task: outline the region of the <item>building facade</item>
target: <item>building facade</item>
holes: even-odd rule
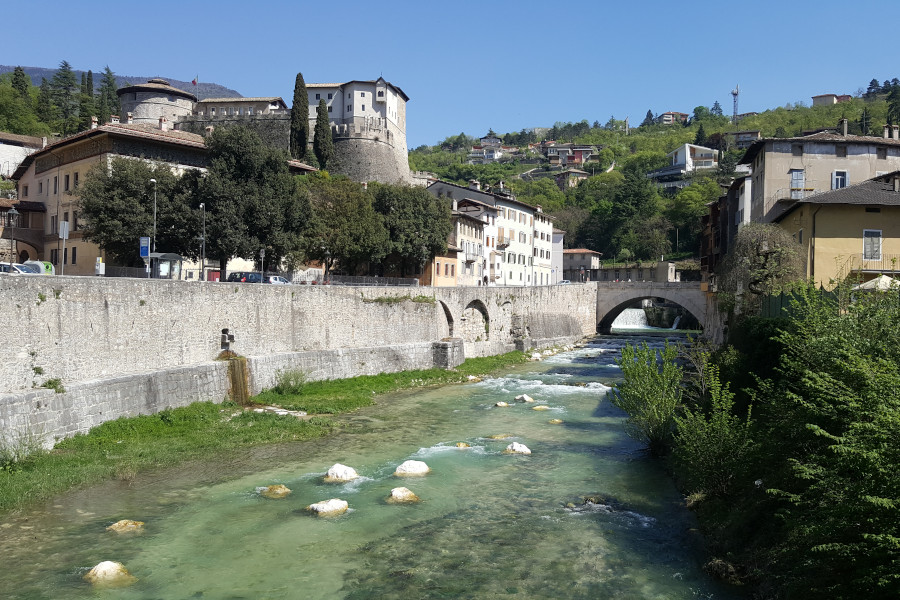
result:
[[[128,120],[127,115],[131,114],[131,119],[134,123],[157,124],[162,116],[172,123],[182,117],[190,117],[193,113],[197,97],[190,93],[172,86],[164,79],[154,78],[145,83],[120,88],[116,91],[121,107],[123,120]]]

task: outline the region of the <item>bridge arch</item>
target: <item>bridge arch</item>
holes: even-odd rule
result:
[[[445,337],[454,337],[454,320],[450,309],[446,303],[442,299],[437,301],[443,311],[446,321],[447,329]]]
[[[469,342],[487,341],[490,337],[490,318],[488,309],[482,300],[476,299],[469,302],[465,307],[460,318],[459,337],[462,337],[464,341]]]
[[[614,283],[610,285],[601,284],[598,288],[597,315],[598,333],[608,333],[614,320],[624,309],[632,306],[639,300],[658,298],[679,305],[696,318],[705,332],[710,325],[708,315],[708,300],[706,292],[702,291],[697,283],[641,283]]]

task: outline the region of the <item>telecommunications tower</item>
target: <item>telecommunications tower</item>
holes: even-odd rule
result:
[[[738,119],[738,103],[739,89],[739,85],[735,85],[737,86],[731,91],[733,98],[733,118],[732,122],[736,123]]]

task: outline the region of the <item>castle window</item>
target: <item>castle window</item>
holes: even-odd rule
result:
[[[365,105],[363,105],[365,104],[361,105],[361,111],[364,112],[365,112]]]
[[[215,116],[216,114],[216,109],[215,107],[211,107],[210,110],[210,116]]]
[[[887,149],[884,147],[880,147],[876,149],[877,158],[880,159],[886,159],[887,157]]]
[[[327,109],[327,110],[330,114],[332,111],[332,106],[328,106]]]
[[[333,95],[332,93],[328,93],[327,95],[327,99],[330,100],[332,99]]]
[[[384,96],[384,92],[383,90],[379,90],[378,93],[378,97],[382,97]]]
[[[361,98],[365,98],[365,92],[361,92],[360,95]]]
[[[254,107],[250,106],[247,109],[247,114],[249,115],[253,115],[254,113]]]

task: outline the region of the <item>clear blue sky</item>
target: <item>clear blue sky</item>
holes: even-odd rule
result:
[[[874,77],[882,80],[900,76],[893,17],[897,5],[892,1],[785,0],[721,1],[597,1],[581,3],[469,1],[303,1],[163,0],[141,3],[93,0],[4,1],[1,64],[55,68],[64,58],[76,69],[100,71],[107,65],[119,75],[159,76],[219,83],[246,96],[282,96],[290,106],[296,72],[302,72],[307,83],[384,77],[407,92],[407,135],[410,148],[463,132],[480,137],[490,128],[501,133],[565,121],[606,121],[612,116],[639,124],[648,110],[692,112],[694,107],[719,101],[727,115],[732,111],[731,89],[740,84],[740,112],[761,111],[829,92],[854,94]]]

